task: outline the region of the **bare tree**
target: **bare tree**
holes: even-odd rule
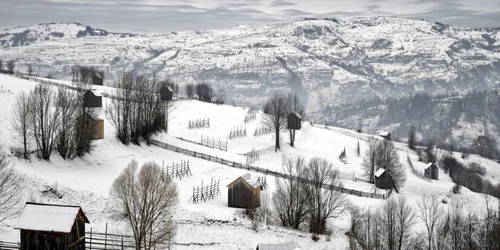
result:
[[[299,98],[297,94],[288,94],[288,98],[287,102],[289,110],[287,115],[294,112],[303,117],[305,116],[305,109],[303,105],[301,103]],[[294,146],[296,129],[289,129],[289,132],[290,144],[293,148]]]
[[[156,163],[150,162],[144,164],[139,171],[137,161],[133,160],[131,162],[115,180],[110,192],[112,198],[118,202],[123,210],[122,212],[127,216],[128,223],[132,230],[135,240],[137,250],[142,249],[154,249],[157,244],[170,244],[175,234],[175,226],[171,217],[178,203],[178,193],[176,185],[168,177],[164,176],[162,170]]]
[[[395,185],[398,189],[404,186],[406,179],[406,170],[399,160],[399,156],[396,150],[392,141],[386,140],[379,140],[376,148],[375,167],[377,169],[383,168],[389,173]]]
[[[6,154],[3,150],[3,148],[0,144],[0,224],[3,224],[5,220],[15,218],[22,207],[19,206],[20,200],[21,202],[20,190],[22,190],[22,184],[21,178],[10,165],[10,162]]]
[[[373,136],[369,138],[367,151],[366,149],[365,154],[365,155],[363,159],[363,167],[365,176],[367,176],[369,180],[369,183],[375,183],[375,179],[374,175],[376,170],[376,162],[377,156],[378,140],[373,137]]]
[[[360,144],[358,139],[356,149],[356,154],[359,158],[361,150],[360,149]]]
[[[30,146],[32,139],[30,131],[30,124],[32,120],[32,114],[31,108],[30,99],[29,95],[25,92],[21,92],[17,95],[13,110],[11,123],[15,134],[14,138],[20,141],[22,145],[23,151],[23,159],[29,159]]]
[[[95,118],[98,117],[98,112],[95,108],[87,107],[83,106],[83,100],[81,97],[77,105],[77,114],[75,132],[75,155],[81,157],[91,152],[93,148],[93,144],[92,142],[98,132],[98,127]]]
[[[2,59],[0,57],[0,70],[4,69],[4,63]]]
[[[385,203],[381,212],[381,220],[383,223],[384,232],[386,239],[387,249],[395,249],[399,250],[404,249],[410,249],[409,244],[412,240],[410,239],[413,226],[417,223],[417,218],[411,206],[407,201],[405,197],[399,197],[395,198],[391,198]]]
[[[305,172],[306,186],[307,196],[309,200],[309,204],[310,208],[309,212],[310,224],[310,229],[311,233],[322,234],[326,231],[326,221],[332,218],[336,218],[344,212],[346,204],[346,200],[345,195],[335,190],[343,185],[338,179],[338,172],[333,169],[333,164],[322,158],[316,157],[311,159]]]
[[[57,138],[57,150],[63,159],[71,158],[73,156],[75,148],[75,121],[77,118],[77,110],[78,100],[77,96],[75,92],[66,88],[61,88],[58,89],[56,104],[59,110],[59,126]]]
[[[195,93],[195,85],[193,84],[186,84],[185,87],[185,92],[187,96],[187,97],[192,98],[193,98],[193,97]]]
[[[263,125],[271,129],[275,136],[275,152],[280,148],[280,137],[281,133],[286,129],[287,125],[288,103],[287,98],[285,94],[281,92],[275,92],[268,100],[264,106]]]
[[[27,68],[27,72],[29,76],[32,76],[34,70],[33,65],[34,64],[29,64]]]
[[[495,157],[496,146],[496,142],[490,138],[486,136],[479,136],[474,140],[473,145],[473,147],[475,151],[483,157],[487,158],[492,159]]]
[[[41,84],[42,85],[37,85],[30,95],[30,103],[32,114],[32,129],[37,148],[38,157],[45,160],[49,160],[56,141],[56,137],[59,126],[59,107],[55,102],[55,95],[53,90],[48,86]]]
[[[224,87],[219,87],[215,92],[215,102],[218,104],[223,104],[225,103],[226,95],[226,91]]]
[[[275,192],[274,190],[272,201],[274,207],[279,221],[282,226],[298,229],[301,224],[306,221],[306,216],[308,212],[308,201],[304,184],[300,177],[304,176],[306,165],[305,161],[303,157],[298,157],[294,158],[283,158],[283,173],[288,177],[285,179],[275,178],[276,185]]]
[[[133,79],[131,71],[127,71],[122,73],[116,84],[117,89],[115,94],[117,98],[113,99],[107,107],[110,119],[112,123],[116,129],[117,137],[122,143],[127,144],[130,142],[130,129],[129,122],[131,118],[132,106],[132,92]]]
[[[439,199],[437,195],[430,195],[424,194],[421,198],[418,204],[417,211],[418,209],[418,215],[420,219],[424,224],[426,228],[427,240],[427,246],[429,250],[435,249],[434,248],[436,228],[443,214],[443,210],[441,209]]]
[[[413,150],[416,148],[416,130],[414,125],[412,125],[408,133],[408,147]]]
[[[6,65],[7,65],[7,70],[8,70],[10,74],[14,74],[15,67],[16,65],[14,60],[9,60]]]

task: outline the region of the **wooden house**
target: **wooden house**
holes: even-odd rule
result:
[[[92,77],[92,84],[97,85],[103,86],[103,78],[98,74],[94,74]]]
[[[295,244],[289,243],[286,243],[282,244],[258,244],[256,250],[295,250],[299,249],[297,245]]]
[[[104,119],[99,117],[97,114],[96,117],[92,117],[92,116],[86,113],[85,113],[77,118],[77,122],[79,126],[85,126],[80,124],[81,123],[85,123],[89,122],[90,127],[89,129],[95,132],[91,139],[103,139],[104,137]]]
[[[20,230],[21,240],[21,250],[38,249],[78,250],[85,250],[85,223],[90,223],[87,217],[79,206],[70,206],[33,203],[27,202],[17,223],[15,228]]]
[[[260,182],[255,180],[253,182],[249,173],[248,173],[240,177],[235,180],[228,185],[228,206],[238,208],[246,208],[251,209],[260,207],[260,191],[262,190],[262,186]]]
[[[438,167],[433,163],[428,163],[424,171],[424,175],[425,177],[430,179],[437,180],[439,179],[439,174]]]
[[[379,136],[385,139],[390,141],[391,139],[391,134],[390,132],[382,131],[379,133]]]
[[[385,169],[381,168],[377,170],[374,175],[375,179],[375,186],[380,189],[394,189],[395,191],[399,193],[399,192],[393,180],[391,175]]]
[[[84,107],[101,108],[102,106],[102,97],[100,93],[99,93],[95,90],[89,90],[87,91],[86,91],[83,97],[83,99]]]
[[[287,129],[301,129],[301,124],[302,116],[296,112],[293,112],[289,114],[287,118]]]
[[[160,97],[162,101],[172,101],[173,99],[173,90],[170,86],[166,85],[160,89]]]

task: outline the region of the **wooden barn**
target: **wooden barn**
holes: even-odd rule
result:
[[[297,245],[292,243],[286,243],[282,244],[258,244],[256,250],[295,250],[299,249]]]
[[[391,134],[390,132],[382,131],[379,133],[379,136],[385,139],[390,141],[391,139]]]
[[[20,230],[21,240],[21,250],[38,249],[78,250],[85,250],[85,223],[90,223],[87,217],[79,206],[71,206],[33,203],[27,202],[15,228]]]
[[[160,97],[162,101],[172,101],[173,99],[173,91],[171,87],[167,85],[164,85],[160,90]]]
[[[90,125],[93,126],[92,130],[94,130],[94,136],[90,139],[103,139],[104,137],[104,119],[99,117],[100,116],[93,117],[90,115],[86,113],[85,113],[77,118],[77,123],[81,123],[90,122]]]
[[[83,97],[84,107],[101,108],[102,106],[102,96],[95,90],[88,90],[84,95]]]
[[[438,167],[433,163],[428,163],[424,171],[424,176],[430,179],[437,180],[439,179],[439,174]]]
[[[260,207],[260,192],[262,189],[262,184],[258,181],[252,181],[251,177],[252,176],[248,173],[240,177],[235,180],[228,185],[228,206],[238,208],[246,208],[251,209]]]
[[[92,84],[97,85],[103,86],[103,78],[98,74],[94,74],[92,77]]]
[[[385,169],[381,168],[377,170],[374,175],[375,177],[375,186],[380,189],[393,189],[397,192],[399,193],[399,192],[391,176]]]
[[[301,129],[301,124],[302,116],[296,112],[293,112],[289,114],[287,118],[287,129]]]

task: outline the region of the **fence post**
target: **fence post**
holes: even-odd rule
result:
[[[90,235],[90,240],[89,245],[90,243],[90,249],[92,249],[92,228],[91,226]]]
[[[104,248],[105,249],[107,249],[107,225],[108,225],[106,221],[105,237]]]
[[[122,234],[121,239],[121,249],[123,250],[124,249],[123,236]]]

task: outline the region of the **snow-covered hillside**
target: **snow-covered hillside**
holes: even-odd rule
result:
[[[308,233],[275,226],[261,227],[254,232],[250,221],[242,214],[242,210],[227,207],[227,185],[247,171],[191,157],[154,146],[125,146],[114,137],[115,130],[106,118],[105,125],[105,138],[95,142],[96,148],[91,154],[84,157],[66,161],[54,154],[49,163],[33,158],[30,162],[12,158],[14,166],[24,177],[26,199],[42,202],[81,205],[88,217],[94,231],[103,231],[106,224],[111,232],[127,233],[125,224],[118,220],[109,197],[109,191],[113,181],[133,158],[140,163],[153,161],[161,165],[188,159],[193,176],[181,180],[175,179],[180,195],[180,204],[175,216],[178,227],[175,249],[254,249],[258,243],[276,243],[295,242],[303,249],[348,249],[348,241],[345,233],[349,227],[349,217],[347,213],[328,224],[333,230],[332,242],[322,237],[318,242],[314,242]],[[362,155],[367,146],[368,134],[359,134],[348,130],[303,122],[303,127],[297,134],[296,147],[292,148],[283,141],[283,149],[276,153],[273,149],[273,139],[271,135],[255,137],[252,132],[260,125],[260,115],[246,126],[248,136],[228,141],[228,152],[202,146],[188,141],[199,141],[202,135],[226,140],[232,128],[244,125],[245,108],[205,103],[193,100],[175,101],[175,108],[171,116],[169,134],[158,134],[156,139],[170,144],[238,162],[246,162],[243,154],[254,149],[262,152],[259,160],[252,165],[280,171],[283,156],[303,156],[307,159],[317,156],[324,157],[334,164],[345,187],[359,191],[374,192],[373,185],[360,181],[354,182],[352,176],[362,178]],[[443,199],[459,201],[468,209],[480,209],[484,201],[484,196],[465,189],[458,195],[451,193],[453,184],[447,175],[440,171],[440,180],[428,182],[418,178],[407,171],[408,181],[398,194],[407,197],[413,203],[422,195],[436,194]],[[11,112],[16,93],[32,89],[37,83],[0,74],[0,122],[1,140],[7,148],[16,144],[10,129]],[[221,195],[208,202],[195,204],[189,202],[193,187],[209,182],[211,178],[220,179]],[[472,156],[469,160],[481,163],[487,170],[487,178],[495,184],[500,180],[499,164],[476,156]],[[402,165],[406,165],[406,159],[409,154],[415,167],[421,170],[426,165],[417,161],[417,156],[403,144],[396,144]],[[384,202],[383,200],[348,195],[348,200],[354,204],[373,209]],[[0,235],[0,240],[19,241],[19,232],[13,229],[16,219],[7,222],[2,228],[6,233]],[[210,118],[210,128],[188,129],[188,120],[198,118]],[[41,194],[46,186],[54,187],[64,196],[60,199]],[[263,194],[268,200],[274,188],[274,177],[267,176],[268,187]],[[338,156],[345,147],[347,155],[347,163],[339,161]],[[113,91],[112,87],[96,87],[102,93]],[[356,155],[355,150],[358,140],[361,146],[361,158]],[[111,101],[105,97],[102,103],[106,104]]]
[[[97,66],[106,70],[107,84],[111,84],[117,73],[129,68],[148,73],[155,71],[180,83],[206,82],[218,87],[223,87],[238,104],[249,106],[259,104],[272,90],[283,89],[299,93],[311,111],[319,110],[331,105],[373,97],[397,97],[420,91],[435,93],[495,88],[499,87],[500,57],[499,29],[468,29],[420,20],[387,17],[311,20],[264,24],[245,25],[228,29],[201,31],[173,32],[169,34],[147,34],[138,35],[111,33],[72,23],[43,24],[0,31],[0,58],[5,60],[16,59],[22,72],[29,65],[33,65],[36,73],[58,77],[69,76],[71,66],[76,64]]]

